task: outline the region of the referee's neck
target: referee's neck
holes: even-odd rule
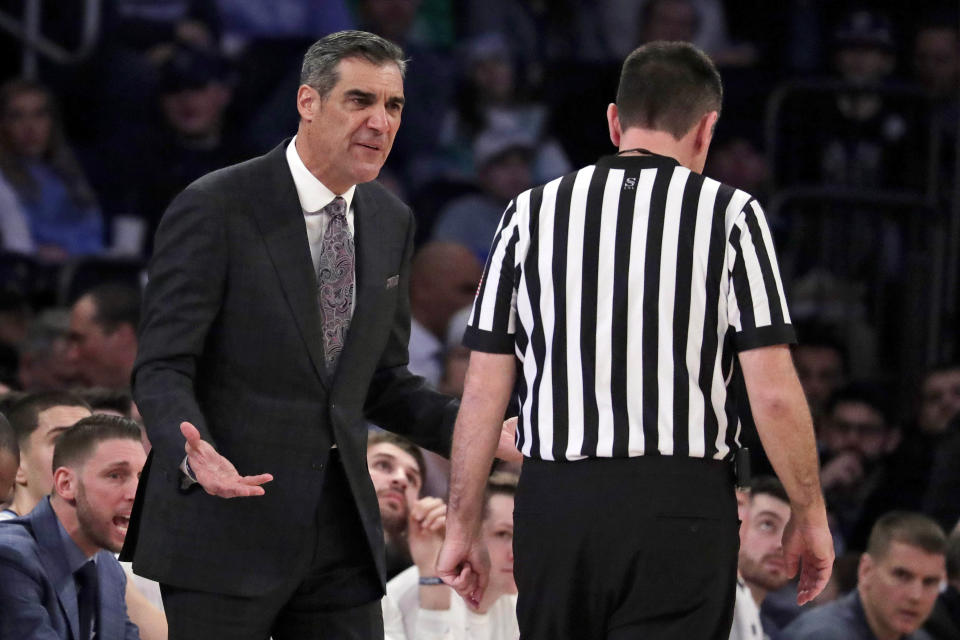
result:
[[[652,153],[669,157],[676,159],[681,165],[689,167],[689,161],[691,157],[689,134],[678,140],[670,132],[635,128],[631,128],[624,132],[620,140],[619,149],[624,156],[643,155],[639,152],[630,150],[642,149]]]

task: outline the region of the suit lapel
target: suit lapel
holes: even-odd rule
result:
[[[55,588],[60,605],[68,622],[73,638],[79,638],[79,617],[76,584],[70,571],[62,544],[57,518],[51,507],[48,499],[44,499],[37,506],[30,516],[38,545],[43,551],[41,558],[47,576]]]
[[[125,594],[120,591],[120,582],[115,576],[111,576],[106,567],[114,560],[109,552],[101,551],[97,560],[99,584],[99,597],[98,638],[125,638],[125,619],[116,605],[125,600]]]
[[[268,185],[264,192],[268,195],[254,208],[256,220],[264,238],[268,252],[279,277],[280,282],[316,372],[325,386],[329,386],[329,379],[324,362],[319,305],[317,299],[317,280],[313,268],[306,231],[306,227],[293,179],[286,161],[285,151],[288,140],[264,157],[269,170]]]

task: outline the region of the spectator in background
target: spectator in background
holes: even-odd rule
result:
[[[941,15],[933,14],[922,22],[916,31],[913,47],[913,69],[915,79],[932,100],[932,112],[940,137],[940,148],[939,169],[941,193],[947,192],[953,185],[955,171],[957,123],[960,118],[960,101],[957,96],[960,91],[960,31],[958,31],[956,14],[948,12]]]
[[[430,177],[429,164],[424,164],[423,158],[432,156],[436,148],[437,128],[452,103],[456,71],[450,51],[418,41],[414,28],[422,0],[356,0],[355,5],[359,28],[379,35],[400,46],[409,60],[404,82],[405,102],[403,112],[403,125],[398,131],[385,167],[400,179],[406,191],[410,191]]]
[[[28,80],[11,80],[0,87],[0,172],[13,189],[26,217],[38,258],[51,261],[61,261],[73,255],[97,254],[103,250],[103,225],[97,199],[72,151],[67,144],[52,93],[41,84]]]
[[[93,288],[78,299],[71,308],[69,338],[70,342],[69,357],[76,367],[81,380],[85,385],[112,388],[129,388],[131,374],[138,346],[137,333],[140,315],[140,293],[137,289],[124,285],[107,283]]]
[[[818,434],[818,441],[821,451],[821,480],[832,524],[831,529],[840,550],[847,548],[862,549],[874,520],[883,510],[873,513],[865,513],[865,504],[886,482],[888,472],[887,463],[890,455],[900,442],[900,431],[891,423],[879,389],[861,384],[848,386],[835,391],[828,400]]]
[[[738,584],[733,623],[729,640],[776,639],[778,630],[772,620],[761,615],[760,607],[769,592],[778,590],[789,582],[782,546],[783,533],[790,519],[791,511],[788,495],[779,480],[771,476],[758,476],[751,481],[749,491],[744,497],[741,511],[740,546],[738,561]]]
[[[452,316],[448,325],[446,336],[446,346],[443,369],[439,389],[443,393],[460,398],[463,392],[470,351],[462,342],[472,309],[472,305],[467,305],[459,310]],[[509,416],[516,413],[508,411]]]
[[[79,390],[77,394],[89,405],[95,414],[115,415],[127,418],[133,418],[132,411],[133,407],[132,398],[128,390],[120,389],[111,389],[99,387],[93,387]]]
[[[477,136],[487,129],[523,131],[535,142],[532,161],[533,180],[537,183],[546,182],[569,171],[570,164],[563,150],[552,136],[549,107],[544,103],[530,100],[523,88],[525,84],[506,38],[498,31],[475,36],[465,46],[461,86],[456,95],[456,103],[444,116],[440,132],[440,170],[449,176],[464,179],[475,179],[478,172],[473,152]]]
[[[944,433],[950,421],[960,413],[960,363],[945,363],[929,370],[923,380],[920,393],[920,403],[917,418],[917,426],[922,433],[933,435]]]
[[[4,513],[3,518],[23,516],[31,512],[38,502],[50,493],[53,487],[53,473],[52,462],[55,442],[60,435],[81,419],[91,415],[90,408],[78,397],[65,391],[50,391],[26,395],[12,404],[6,416],[16,434],[20,457],[13,502]]]
[[[15,191],[0,172],[0,247],[5,251],[29,255],[34,253],[36,248],[34,244],[25,212],[21,206]]]
[[[138,628],[129,617],[125,601],[126,577],[112,553],[119,552],[124,542],[140,474],[146,457],[139,443],[139,431],[132,421],[116,417],[98,416],[85,419],[59,441],[53,455],[53,491],[30,515],[0,524],[0,636],[10,638],[84,639],[95,637],[102,640],[139,640]]]
[[[788,112],[783,125],[789,133],[784,149],[785,175],[794,182],[837,185],[865,189],[905,187],[913,185],[910,162],[916,159],[919,137],[902,105],[876,89],[891,86],[895,62],[895,43],[891,25],[884,15],[870,10],[857,10],[847,15],[833,31],[835,77],[851,87],[837,93],[814,94]]]
[[[521,130],[487,130],[477,137],[474,147],[474,154],[481,193],[465,195],[450,202],[441,210],[433,234],[433,240],[458,243],[470,248],[481,262],[485,262],[496,231],[505,208],[513,197],[532,185],[532,160],[535,144],[531,137]]]
[[[425,479],[425,466],[421,450],[408,440],[387,431],[371,431],[368,437],[367,450],[367,464],[374,490],[377,496],[385,540],[387,563],[386,575],[388,580],[412,564],[407,537],[408,520],[412,508],[418,502],[421,488]]]
[[[424,516],[423,524],[438,522],[438,527],[423,526],[414,520],[419,513],[412,511],[410,526],[410,548],[415,564],[388,582],[387,593],[383,601],[385,640],[470,640],[481,638],[492,640],[514,640],[520,637],[515,610],[517,589],[513,574],[513,513],[517,479],[513,474],[498,472],[488,479],[484,504],[481,535],[490,558],[491,569],[488,587],[476,610],[472,610],[445,584],[436,582],[436,561],[443,538],[443,519]]]
[[[955,640],[960,637],[960,527],[954,529],[948,538],[946,552],[946,562],[947,584],[945,588],[938,597],[932,613],[925,623],[923,628],[932,636],[933,640]]]
[[[442,376],[445,351],[444,341],[450,320],[454,313],[471,303],[482,275],[483,266],[472,251],[464,245],[448,242],[432,242],[421,247],[413,258],[410,279],[411,330],[409,344],[409,370],[425,378],[433,387],[437,387]]]
[[[857,589],[840,599],[802,614],[784,629],[783,638],[789,640],[918,640],[927,636],[918,631],[930,614],[937,598],[941,581],[946,577],[945,560],[946,537],[936,523],[922,515],[908,512],[891,512],[878,520],[871,533],[867,550],[860,559]]]
[[[6,511],[13,498],[16,474],[19,467],[20,454],[16,434],[4,415],[0,412],[0,510]],[[5,519],[1,514],[0,519]]]
[[[848,372],[846,351],[842,344],[829,336],[825,330],[810,326],[797,327],[800,343],[792,347],[793,360],[816,426],[819,427],[827,400],[839,388],[845,384]]]
[[[68,358],[69,311],[62,309],[47,309],[39,314],[31,324],[25,339],[20,345],[17,377],[21,389],[25,391],[35,391],[56,390],[69,388],[79,381],[74,363]]]
[[[150,251],[154,234],[162,214],[175,195],[202,175],[251,157],[244,146],[227,128],[226,115],[232,99],[233,80],[227,62],[215,52],[184,45],[175,45],[159,66],[155,105],[157,121],[140,131],[132,142],[124,131],[108,141],[99,161],[94,161],[101,192],[105,194],[105,208],[112,218],[135,214],[140,224],[133,252]],[[129,160],[118,169],[115,159],[120,153]]]

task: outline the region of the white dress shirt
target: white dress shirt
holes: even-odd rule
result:
[[[355,234],[353,199],[356,187],[354,184],[342,194],[335,194],[309,171],[298,154],[295,146],[296,136],[287,144],[286,157],[295,185],[300,204],[304,217],[311,256],[315,273],[320,264],[320,249],[328,221],[328,215],[310,215],[320,211],[334,200],[339,195],[346,201],[346,217],[351,234]],[[356,286],[354,292],[354,307],[356,300]]]

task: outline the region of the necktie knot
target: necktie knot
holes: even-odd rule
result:
[[[330,215],[332,219],[343,217],[345,217],[346,211],[346,203],[344,197],[338,196],[325,207],[324,206],[324,211]]]

